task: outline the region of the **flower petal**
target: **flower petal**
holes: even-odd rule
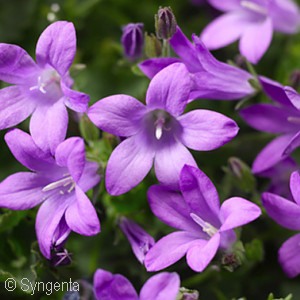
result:
[[[274,29],[277,31],[289,34],[295,33],[298,31],[299,27],[299,9],[297,5],[294,1],[278,0],[277,1],[271,4],[272,5],[272,9],[270,11],[270,15],[273,21],[274,25]]]
[[[212,71],[207,71],[194,73],[192,79],[194,84],[189,98],[192,100],[200,98],[202,99],[223,100],[236,100],[250,95],[255,92],[252,86],[250,85],[249,80],[251,76],[242,70],[236,68],[236,70],[232,70],[229,68],[220,67],[218,72]],[[221,62],[218,63],[221,65]],[[206,83],[209,82],[209,85]]]
[[[169,273],[165,272],[161,273],[155,275],[148,279],[142,288],[140,292],[140,300],[154,300],[152,299],[159,300],[175,300],[179,292],[180,284],[180,279],[178,273]]]
[[[76,34],[75,29],[73,23],[64,21],[57,21],[46,28],[41,35],[37,43],[36,50],[36,59],[38,64],[42,67],[48,64],[52,66],[61,76],[65,75],[69,69],[74,59],[76,52]]]
[[[300,230],[300,206],[297,204],[291,201],[274,194],[268,193],[262,193],[262,201],[265,208],[269,216],[279,224],[284,227],[294,230]]]
[[[184,64],[180,63],[175,63],[165,68],[156,75],[154,77],[151,81],[147,91],[146,102],[149,108],[153,110],[156,109],[162,109],[167,111],[174,116],[180,115],[184,110],[187,103],[190,91],[191,86],[191,82],[189,74]]]
[[[268,49],[272,39],[273,31],[273,26],[271,18],[267,17],[263,22],[257,22],[252,24],[244,31],[240,40],[239,46],[241,54],[245,56],[251,63],[256,64],[261,58]]]
[[[151,145],[147,144],[146,138],[142,133],[133,136],[120,143],[113,151],[108,161],[106,171],[106,187],[108,192],[112,195],[119,195],[127,192],[140,183],[151,169],[155,152]]]
[[[194,110],[183,115],[178,118],[183,130],[181,137],[181,140],[184,145],[194,150],[199,150],[205,151],[212,150],[218,148],[222,146],[233,138],[237,135],[239,129],[236,123],[231,119],[219,113],[202,109],[204,110]]]
[[[193,212],[203,219],[211,224],[216,227],[220,227],[220,222],[218,217],[219,213],[220,205],[219,197],[217,191],[215,187],[211,181],[200,169],[187,165],[185,165],[182,170],[180,176],[180,188],[184,198],[189,208],[189,213]]]
[[[29,169],[34,171],[45,172],[51,172],[51,169],[55,168],[55,162],[51,155],[44,152],[39,148],[36,145],[33,141],[32,137],[28,134],[18,129],[14,129],[5,134],[5,140],[10,150],[14,156],[21,164],[25,166]]]
[[[298,205],[300,206],[300,176],[299,171],[295,171],[291,174],[290,179],[290,190],[292,194],[293,198]]]
[[[93,285],[94,287],[94,293],[97,299],[98,300],[138,300],[138,296],[134,288],[127,278],[119,274],[114,275],[107,271],[98,268],[94,275]]]
[[[298,111],[300,110],[300,94],[291,87],[284,87],[284,91],[289,100]]]
[[[279,162],[283,160],[288,156],[285,152],[286,148],[290,143],[292,141],[293,135],[291,134],[286,134],[276,138],[269,143],[264,148],[257,156],[253,164],[252,168],[252,172],[255,173],[259,173],[264,171],[272,167]]]
[[[249,27],[249,21],[246,14],[241,13],[241,11],[237,11],[224,14],[212,21],[209,25],[205,27],[201,34],[200,38],[205,45],[208,49],[213,50],[221,48],[230,44],[234,42],[240,38],[245,30]]]
[[[16,86],[10,86],[0,90],[0,130],[6,129],[17,125],[27,118],[35,110],[36,104],[28,98],[26,96],[24,92],[20,87]]]
[[[249,223],[256,219],[261,215],[261,211],[259,207],[253,203],[249,201],[239,197],[233,197],[226,200],[222,205],[220,211],[220,218],[222,225],[219,232],[232,229]]]
[[[94,124],[102,130],[118,136],[123,136],[127,137],[136,134],[140,130],[142,119],[146,112],[146,107],[140,102],[134,98],[130,96],[124,95],[114,95],[100,100],[90,107],[88,114],[89,117]]]
[[[208,241],[204,240],[197,240],[193,246],[188,250],[187,255],[187,262],[191,269],[192,269],[196,272],[202,272],[208,265],[211,261],[215,255],[219,247],[220,243],[220,235],[221,234],[217,233]]]
[[[32,58],[28,54],[27,52],[20,47],[15,45],[0,43],[0,80],[12,84],[25,84],[29,82],[32,76],[33,76],[38,72],[38,68]]]
[[[86,112],[88,108],[88,105],[90,98],[87,94],[77,91],[73,90],[66,85],[62,80],[61,82],[61,87],[62,91],[65,96],[64,101],[65,105],[71,109],[71,110],[82,113]]]
[[[163,184],[167,185],[178,190],[179,186],[179,179],[180,173],[184,165],[187,164],[193,166],[197,166],[197,165],[192,155],[186,147],[179,142],[174,139],[166,139],[163,144],[161,148],[157,149],[155,157],[155,171],[157,179]]]
[[[272,133],[282,133],[297,132],[299,129],[299,125],[295,123],[289,121],[289,117],[299,118],[300,116],[296,111],[288,107],[280,107],[269,104],[257,104],[246,108],[240,111],[240,114],[247,123],[252,127],[258,130],[267,132]]]
[[[224,1],[216,0],[208,0],[208,3],[217,9],[223,11],[229,11],[237,9],[241,8],[240,7],[240,0],[228,0]]]
[[[45,194],[42,192],[42,188],[49,183],[46,179],[42,177],[37,174],[28,172],[19,172],[21,173],[16,173],[8,177],[0,183],[0,207],[5,208],[16,210],[24,210],[32,208],[41,203],[44,199]]]
[[[187,232],[180,231],[178,232],[174,232],[166,236],[161,239],[150,249],[145,258],[145,266],[148,272],[152,272],[161,270],[173,264],[182,258],[193,244],[198,237],[197,236]]]
[[[51,250],[53,243],[55,240],[55,234],[58,227],[64,215],[66,208],[71,204],[73,200],[71,197],[67,197],[63,195],[60,195],[56,197],[51,197],[46,200],[40,207],[36,217],[36,227],[35,225],[37,237],[40,249],[43,255],[49,260],[51,256]]]
[[[259,79],[265,93],[273,100],[284,106],[292,107],[293,109],[293,105],[288,97],[288,96],[282,85],[268,78],[261,76],[260,75]]]
[[[46,105],[41,105],[37,107],[32,116],[30,122],[30,132],[32,136],[35,143],[45,152],[50,152],[54,154],[57,146],[64,140],[66,135],[68,124],[68,113],[64,104],[61,100],[57,102],[50,106]]]
[[[190,72],[204,71],[203,70],[203,68],[199,62],[196,51],[195,52],[195,47],[184,34],[180,28],[181,27],[177,26],[177,30],[173,36],[169,41],[171,46],[174,51],[182,60],[182,61],[186,66]]]
[[[76,199],[66,210],[65,214],[66,222],[70,229],[82,235],[89,236],[94,235],[100,232],[100,223],[95,209],[88,197],[85,194],[77,185],[75,188],[76,195]]]
[[[70,174],[73,178],[76,183],[82,175],[84,168],[86,159],[85,158],[85,148],[83,139],[78,137],[72,137],[59,144],[55,152],[55,157],[57,165],[63,167],[67,167]]]
[[[83,191],[84,192],[86,192],[95,186],[100,182],[101,178],[99,174],[98,173],[99,167],[98,163],[89,161],[86,161],[84,167],[82,174],[77,184]]]
[[[138,65],[140,69],[147,77],[152,78],[159,72],[166,67],[172,64],[180,61],[179,59],[175,58],[163,57],[165,58],[154,58],[146,60],[142,62]]]
[[[286,148],[283,153],[285,156],[289,155],[296,149],[300,146],[300,131],[298,131],[292,138],[288,144],[287,144]]]
[[[278,258],[281,265],[283,269],[287,276],[291,278],[295,277],[300,274],[300,234],[297,234],[287,240],[280,248],[278,254]]]
[[[159,185],[155,185],[150,187],[147,194],[150,207],[154,215],[162,221],[168,225],[177,229],[183,230],[190,231],[201,234],[202,232],[198,225],[194,222],[190,216],[191,211],[186,202],[180,193],[172,190],[167,187]],[[203,238],[205,235],[203,233]]]

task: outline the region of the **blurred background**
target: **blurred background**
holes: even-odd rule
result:
[[[77,33],[77,55],[74,63],[81,65],[73,68],[72,73],[77,89],[90,95],[92,103],[111,94],[126,94],[131,95],[143,101],[149,80],[137,72],[134,64],[125,59],[120,41],[122,32],[120,28],[128,23],[143,22],[146,33],[154,33],[154,16],[160,6],[171,6],[179,25],[188,37],[193,33],[200,34],[201,30],[219,13],[207,5],[205,1],[119,0],[75,0],[55,1],[23,0],[0,0],[0,42],[16,44],[24,48],[34,57],[36,43],[41,32],[52,22],[58,20],[66,20],[74,23]],[[88,299],[93,275],[98,267],[127,276],[138,290],[150,276],[134,257],[129,244],[117,225],[120,216],[125,216],[134,220],[153,236],[156,240],[172,230],[151,215],[147,202],[146,193],[149,186],[157,181],[151,173],[143,183],[129,193],[119,197],[112,197],[106,194],[102,184],[98,192],[90,192],[89,196],[93,198],[101,220],[102,232],[97,236],[88,238],[72,233],[66,245],[72,257],[72,263],[66,266],[54,267],[40,255],[36,242],[34,226],[37,209],[23,212],[16,212],[0,209],[0,282],[11,276],[19,280],[25,277],[47,282],[78,280],[82,283],[81,293],[86,293],[81,299]],[[300,299],[300,279],[288,279],[283,273],[277,261],[277,251],[282,243],[293,233],[280,227],[265,215],[257,221],[245,227],[242,233],[242,239],[244,243],[243,260],[241,267],[239,261],[229,266],[221,254],[204,273],[198,274],[189,269],[184,259],[167,270],[179,272],[183,286],[198,290],[202,300],[218,300],[237,299],[245,297],[249,300],[265,300],[271,291],[279,298],[292,292],[294,300]],[[253,130],[246,125],[238,115],[236,101],[215,101],[202,99],[189,105],[188,109],[199,107],[214,110],[229,116],[238,122],[240,129],[238,137],[220,149],[208,152],[193,152],[199,166],[211,179],[218,189],[221,201],[231,196],[242,196],[260,204],[260,192],[266,189],[269,183],[267,179],[253,177],[250,172],[250,167],[256,155],[273,136]],[[300,82],[300,35],[288,36],[275,34],[271,47],[256,68],[258,73],[288,85],[298,86]],[[3,139],[5,132],[0,132],[0,181],[15,172],[25,170],[11,155]],[[53,292],[50,296],[37,292],[33,295],[27,295],[19,289],[12,293],[5,291],[4,284],[0,283],[0,299],[73,299],[61,292]],[[99,155],[99,162],[106,160],[114,143],[108,135],[98,137],[109,142],[89,145],[89,149],[93,155]],[[223,61],[240,62],[237,43],[213,53],[217,58]],[[71,122],[69,126],[69,135],[79,135],[78,115],[71,115]],[[247,104],[270,101],[264,96],[260,94],[247,101]],[[28,120],[19,126],[28,131]],[[299,163],[300,157],[296,150],[294,157]],[[7,86],[0,82],[0,87]]]

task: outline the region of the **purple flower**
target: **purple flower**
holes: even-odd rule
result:
[[[255,91],[249,82],[249,79],[254,79],[252,75],[245,71],[233,66],[221,62],[214,58],[205,46],[195,34],[192,37],[194,43],[191,43],[178,26],[177,30],[173,37],[169,41],[174,51],[180,58],[157,58],[149,59],[139,64],[140,69],[144,72],[145,75],[151,78],[161,70],[169,65],[179,61],[183,62],[192,75],[193,83],[191,91],[190,99],[203,98],[222,100],[236,100],[254,93]]]
[[[98,269],[94,275],[94,293],[97,300],[176,300],[177,294],[179,293],[180,283],[180,279],[177,273],[168,273],[166,272],[157,274],[148,279],[142,288],[139,296],[134,288],[127,278],[119,274],[114,275],[106,270]]]
[[[200,272],[204,270],[211,261],[219,248],[228,250],[236,238],[233,229],[246,224],[254,220],[260,216],[261,212],[258,206],[240,197],[234,197],[227,200],[220,206],[219,198],[216,190],[213,184],[207,176],[200,170],[191,166],[184,166],[181,172],[180,179],[180,185],[181,193],[177,193],[162,185],[158,185],[150,187],[148,194],[149,203],[152,211],[157,217],[168,225],[181,230],[172,233],[164,237],[160,240],[150,249],[145,258],[145,265],[148,271],[157,271],[165,268],[175,263],[185,255],[187,255],[187,264],[195,271]]]
[[[121,42],[123,46],[124,52],[125,55],[128,59],[133,60],[137,59],[142,56],[142,54],[144,43],[144,39],[143,30],[144,26],[143,23],[130,23],[125,26],[122,27],[122,29],[123,33],[121,38]]]
[[[216,149],[232,139],[238,133],[238,127],[234,121],[218,113],[207,110],[195,110],[182,115],[188,100],[190,89],[190,79],[188,71],[183,64],[177,63],[166,68],[156,75],[151,81],[147,92],[145,105],[134,98],[126,95],[117,95],[108,97],[99,101],[90,108],[88,114],[93,123],[102,130],[118,136],[128,137],[120,143],[110,156],[106,171],[106,188],[111,195],[119,195],[128,191],[141,182],[150,170],[154,162],[156,176],[160,182],[177,187],[179,174],[184,164],[196,165],[194,158],[186,148],[205,151]]]
[[[217,9],[226,12],[215,20],[204,29],[201,35],[201,39],[210,50],[218,49],[222,47],[226,46],[239,39],[240,40],[239,47],[241,54],[245,56],[248,60],[254,64],[258,62],[267,50],[272,40],[273,31],[277,31],[289,34],[296,33],[298,30],[300,17],[297,5],[292,0],[228,0],[224,1],[216,0],[207,0],[211,5]]]
[[[146,254],[149,250],[155,243],[155,240],[137,224],[134,222],[124,217],[123,217],[120,222],[120,227],[130,243],[133,251],[136,257],[139,261],[142,265]]]
[[[290,180],[290,189],[293,196],[294,201],[289,200],[272,193],[264,193],[262,196],[262,201],[265,208],[269,216],[273,219],[280,225],[286,228],[293,230],[300,230],[300,176],[298,171],[292,173]],[[287,240],[281,247],[278,254],[279,261],[285,273],[290,277],[294,277],[300,274],[300,232]]]
[[[260,173],[272,167],[289,156],[300,144],[300,96],[296,91],[289,87],[284,87],[274,81],[261,77],[260,80],[265,92],[276,103],[272,104],[256,104],[242,110],[240,113],[246,122],[255,129],[279,135],[266,146],[258,155],[253,163],[252,170],[255,173]]]
[[[46,258],[50,259],[52,250],[63,244],[71,230],[83,235],[89,236],[96,234],[100,231],[100,224],[95,209],[85,194],[85,192],[95,186],[101,180],[97,172],[98,167],[96,163],[86,161],[85,154],[84,143],[82,139],[77,137],[70,138],[58,145],[54,157],[50,154],[37,147],[30,135],[18,129],[14,129],[5,135],[6,143],[17,160],[32,172],[20,172],[10,176],[0,183],[0,207],[16,210],[26,210],[42,203],[37,214],[36,223],[36,229],[37,237],[41,251]]]
[[[0,90],[0,130],[15,126],[32,114],[30,125],[30,131],[33,138],[38,147],[53,154],[58,144],[63,141],[66,135],[68,123],[68,114],[66,106],[77,112],[85,112],[87,108],[89,97],[85,94],[72,90],[71,87],[73,82],[69,75],[69,70],[76,52],[76,35],[74,27],[72,23],[64,21],[60,21],[52,24],[46,28],[39,38],[36,48],[36,64],[25,50],[15,45],[0,43],[0,79],[13,85]]]

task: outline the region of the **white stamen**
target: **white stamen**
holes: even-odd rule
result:
[[[50,191],[55,189],[63,187],[67,187],[67,186],[71,185],[69,189],[67,191],[69,194],[75,187],[75,183],[70,175],[69,176],[61,179],[55,182],[53,182],[44,187],[42,190],[44,192]],[[65,193],[65,191],[61,189],[59,190],[59,194],[64,195]]]
[[[289,117],[287,118],[288,122],[295,124],[300,125],[300,118],[298,117]]]
[[[246,0],[242,0],[240,4],[241,4],[241,6],[248,9],[261,14],[267,14],[267,10],[263,7],[251,1]]]
[[[210,224],[211,223],[206,222],[201,218],[197,215],[193,213],[190,213],[190,217],[199,225],[202,227],[203,232],[207,233],[210,237],[214,236],[218,231],[219,230]]]

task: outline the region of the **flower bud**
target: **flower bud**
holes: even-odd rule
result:
[[[161,56],[162,52],[162,47],[161,43],[154,34],[148,35],[150,34],[146,34],[145,37],[145,53],[148,58],[157,57]]]
[[[144,38],[143,31],[144,25],[141,23],[130,23],[125,26],[122,27],[123,35],[122,33],[121,41],[124,51],[124,55],[130,60],[135,60],[142,56],[142,54],[144,43]]]
[[[169,7],[165,7],[163,8],[159,8],[158,13],[159,14],[155,15],[155,20],[156,34],[159,39],[163,39],[165,40],[169,39],[175,34],[176,30],[177,23],[174,15],[171,8]]]
[[[143,264],[145,256],[152,246],[154,245],[155,241],[152,236],[151,236],[146,232],[138,225],[134,222],[124,217],[123,217],[120,222],[120,227],[130,243],[133,251],[137,259]]]

